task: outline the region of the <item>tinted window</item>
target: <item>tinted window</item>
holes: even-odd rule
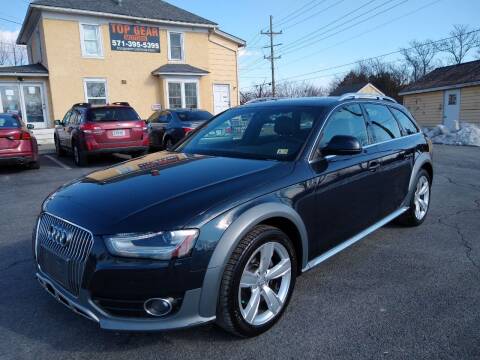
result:
[[[324,148],[334,136],[340,135],[344,135],[356,137],[363,146],[368,145],[368,138],[364,116],[359,105],[355,104],[344,106],[335,112],[330,118],[324,128],[320,143],[320,148]]]
[[[401,136],[400,129],[395,119],[391,113],[386,106],[382,105],[372,104],[365,104],[365,109],[369,117],[371,122],[371,126],[372,134],[376,142],[380,142],[390,140]]]
[[[391,108],[392,112],[403,128],[405,132],[405,135],[408,135],[418,133],[418,129],[414,122],[406,115],[401,111],[397,109],[393,108]]]
[[[21,127],[19,120],[9,115],[0,114],[0,128],[17,128]]]
[[[179,112],[177,111],[176,113],[178,117],[181,121],[203,121],[208,120],[213,117],[213,115],[206,111],[191,111]]]
[[[154,112],[147,120],[147,122],[152,123],[158,123],[160,118],[160,112],[156,111],[158,112]]]
[[[88,110],[87,115],[87,121],[95,122],[116,121],[133,121],[140,120],[138,115],[133,108],[125,107],[102,107],[98,108],[93,108]]]
[[[290,161],[296,157],[305,143],[315,123],[322,114],[319,109],[306,107],[291,108],[259,106],[254,108],[248,107],[228,110],[215,118],[178,147],[178,151],[195,154],[211,155],[233,157]],[[300,121],[304,118],[308,119],[302,127]],[[309,121],[313,122],[310,127]]]

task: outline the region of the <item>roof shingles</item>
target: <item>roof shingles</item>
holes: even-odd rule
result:
[[[480,82],[480,60],[460,64],[437,68],[416,82],[406,87],[401,93],[424,91],[431,89],[450,87],[454,87],[457,85],[463,85]]]
[[[11,66],[1,66],[0,69],[0,75],[5,74],[16,74],[20,75],[25,74],[29,74],[48,75],[48,71],[43,65],[39,64],[29,64],[31,65]]]
[[[33,6],[38,5],[52,7],[63,8],[121,15],[149,19],[171,21],[214,26],[218,24],[177,7],[161,0],[80,0],[36,0],[32,2]]]
[[[205,75],[209,73],[208,71],[200,69],[190,65],[186,64],[166,64],[162,66],[161,66],[152,72],[152,74],[156,75],[169,74],[182,74],[201,75]]]

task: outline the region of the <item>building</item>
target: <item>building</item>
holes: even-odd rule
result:
[[[416,82],[408,86],[399,94],[403,96],[404,104],[414,116],[421,126],[428,127],[432,127],[439,124],[443,124],[451,128],[455,128],[459,122],[466,122],[480,124],[480,60],[460,64],[437,68]]]
[[[244,41],[219,29],[218,24],[160,0],[36,0],[30,4],[16,43],[27,46],[30,65],[0,68],[0,111],[18,111],[28,123],[33,123],[36,129],[51,128],[55,119],[61,119],[74,103],[85,102],[100,104],[118,101],[128,101],[143,118],[149,117],[153,109],[182,107],[201,108],[217,113],[239,103],[238,74],[237,67],[238,49],[246,45]]]
[[[330,96],[339,96],[343,95],[347,93],[357,93],[362,94],[379,95],[384,96],[385,94],[371,83],[357,83],[355,84],[351,84],[338,86],[337,88],[330,93]]]

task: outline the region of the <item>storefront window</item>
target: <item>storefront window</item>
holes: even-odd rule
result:
[[[198,84],[195,82],[173,81],[168,81],[168,98],[169,102],[168,106],[171,108],[198,108]]]
[[[182,102],[181,85],[183,84],[179,83],[169,82],[168,84],[169,98],[169,104],[170,108],[182,108]]]
[[[197,100],[197,84],[195,83],[185,83],[185,100],[186,108],[192,108],[194,109],[198,107]]]
[[[0,90],[1,106],[0,112],[17,114],[22,116],[21,109],[20,97],[19,93],[19,89],[17,85],[7,85],[3,86],[0,86]]]
[[[89,79],[84,81],[85,93],[86,102],[93,104],[98,104],[102,105],[107,103],[107,99],[106,80],[100,79]]]

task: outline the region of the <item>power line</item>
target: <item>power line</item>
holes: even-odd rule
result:
[[[284,25],[288,23],[293,20],[297,19],[297,18],[319,6],[327,1],[328,0],[321,0],[312,6],[305,8],[306,4],[304,7],[303,5],[304,10],[297,13],[298,14],[293,15],[293,14],[294,13],[290,14],[289,18],[284,21],[281,21],[275,25],[278,26]]]
[[[435,0],[431,2],[413,10],[395,18],[369,29],[369,30],[363,32],[339,42],[304,56],[295,59],[283,65],[294,63],[296,63],[300,61],[322,53],[327,50],[328,50],[337,46],[358,38],[364,35],[374,31],[382,27],[389,25],[394,22],[411,15],[435,4],[443,0]]]
[[[373,57],[363,59],[348,63],[330,67],[321,69],[314,71],[297,75],[292,76],[281,79],[282,82],[293,78],[301,77],[310,75],[325,71],[332,70],[347,66],[358,64],[365,61],[369,61],[382,58],[388,56],[399,53],[405,50],[411,50],[415,47],[409,47],[411,48],[402,49],[390,52]],[[441,42],[455,38],[455,36],[450,37],[424,43],[422,46],[432,45]],[[479,29],[473,30],[465,34],[467,35],[473,33],[480,32],[480,27]]]
[[[310,42],[315,38],[322,35],[326,34],[339,28],[342,26],[347,24],[358,19],[374,10],[378,9],[390,3],[388,0],[360,14],[329,29],[330,26],[335,24],[373,3],[379,0],[371,0],[366,3],[356,8],[344,15],[332,21],[309,33],[290,43],[285,46],[282,50],[285,50],[301,46],[303,44]],[[328,29],[322,32],[319,31],[326,29]]]
[[[17,21],[11,20],[6,18],[0,17],[0,21],[5,21],[11,23],[18,24],[16,25],[21,25],[23,24]]]
[[[332,4],[322,9],[315,13],[310,15],[306,18],[300,20],[293,24],[283,27],[283,30],[285,30],[293,27],[297,25],[301,24],[310,19],[318,15],[327,11],[334,7],[339,5],[346,0],[338,0]]]
[[[308,6],[316,2],[318,0],[312,0],[307,3],[303,5],[299,8],[293,11],[280,19],[276,25],[278,26],[279,25],[285,22],[292,16],[296,14],[303,9]]]

